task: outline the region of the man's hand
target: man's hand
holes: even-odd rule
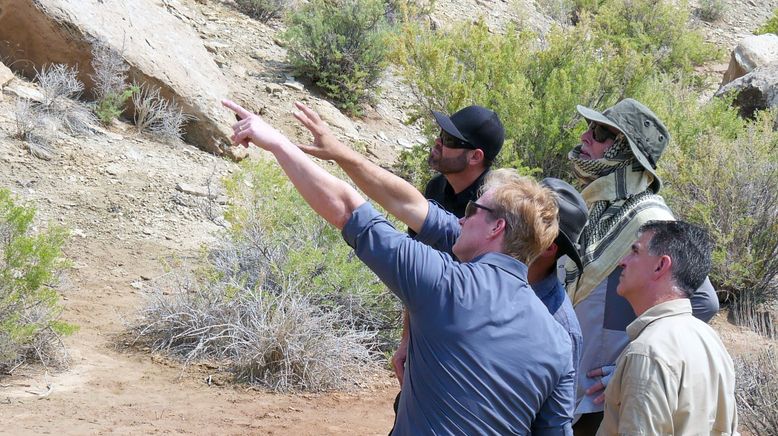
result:
[[[313,135],[313,143],[309,145],[298,145],[301,150],[308,154],[324,160],[336,160],[346,151],[350,150],[347,146],[342,143],[333,135],[326,122],[324,122],[316,112],[299,102],[295,102],[298,111],[293,114]]]
[[[605,394],[604,392],[615,370],[616,366],[614,365],[607,365],[602,367],[591,370],[587,373],[587,377],[594,378],[599,377],[600,379],[598,382],[586,390],[585,394],[588,396],[596,395],[593,401],[596,404],[602,404],[605,399]]]
[[[404,373],[404,365],[406,361],[408,352],[408,348],[409,336],[405,335],[402,338],[397,350],[392,358],[392,365],[396,376],[399,382],[401,388],[402,388]]]
[[[233,111],[240,120],[232,126],[234,133],[231,139],[234,144],[241,144],[248,148],[250,142],[251,142],[264,149],[271,151],[287,140],[285,136],[264,121],[257,115],[250,112],[233,101],[224,99],[222,102],[223,105]]]

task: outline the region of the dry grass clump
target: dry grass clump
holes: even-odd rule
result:
[[[95,132],[94,126],[97,121],[90,108],[80,104],[77,100],[84,88],[84,84],[77,79],[78,72],[76,68],[61,64],[52,64],[36,72],[35,80],[39,85],[43,98],[39,101],[21,98],[17,100],[14,111],[16,128],[15,137],[25,142],[31,154],[42,159],[50,160],[56,152],[51,145],[51,138],[55,131],[62,128],[73,134],[90,134]]]
[[[166,140],[180,140],[184,132],[184,125],[193,118],[184,113],[179,105],[173,101],[163,98],[158,87],[146,84],[139,85],[135,84],[132,96],[135,114],[134,119],[138,132],[144,132]]]
[[[225,182],[230,204],[221,240],[204,253],[201,268],[191,275],[172,273],[170,283],[154,282],[155,291],[132,329],[137,343],[180,358],[187,364],[203,360],[216,361],[230,369],[239,381],[259,384],[275,391],[348,389],[363,382],[377,367],[382,348],[394,348],[400,312],[398,303],[370,271],[349,253],[353,253],[337,231],[310,210],[277,165],[258,162],[249,163]]]
[[[337,311],[325,311],[313,304],[309,297],[295,291],[297,285],[290,283],[286,291],[278,294],[267,292],[232,288],[226,283],[216,287],[199,288],[196,280],[190,281],[173,298],[167,297],[158,292],[152,294],[149,303],[142,313],[142,321],[134,328],[138,342],[150,346],[153,350],[169,353],[191,363],[200,360],[217,360],[229,367],[238,380],[261,385],[278,392],[299,390],[314,391],[351,388],[365,379],[375,367],[376,354],[369,350],[375,333],[350,327],[347,320]]]
[[[744,356],[734,360],[737,377],[736,395],[737,397],[739,418],[741,425],[754,435],[767,436],[773,436],[778,435],[778,355],[774,347],[770,347],[754,355]]]

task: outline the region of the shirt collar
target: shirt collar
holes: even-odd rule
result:
[[[523,282],[527,282],[527,275],[528,267],[523,263],[514,258],[502,253],[494,252],[489,252],[475,258],[470,262],[477,263],[484,263],[499,268],[512,275],[518,278]]]
[[[657,320],[668,317],[692,313],[691,301],[687,298],[679,298],[655,305],[647,310],[631,323],[628,325],[626,330],[631,340],[635,340],[646,327]]]
[[[556,288],[559,280],[555,273],[551,273],[543,279],[538,282],[531,285],[539,299],[543,300],[549,296]]]

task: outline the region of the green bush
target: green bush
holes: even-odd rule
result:
[[[118,118],[124,111],[126,107],[126,103],[131,96],[139,91],[139,88],[135,86],[131,86],[118,93],[108,93],[100,97],[95,107],[95,113],[100,121],[104,124],[110,124],[113,120]]]
[[[279,16],[283,10],[290,6],[290,0],[235,0],[238,10],[253,18],[265,23]]]
[[[722,0],[701,0],[698,10],[698,14],[701,19],[708,22],[714,22],[718,20],[722,15],[726,6],[725,2]]]
[[[608,0],[600,2],[581,3],[581,7],[598,11],[596,15],[582,14],[576,27],[553,28],[540,45],[537,36],[529,32],[509,29],[503,34],[490,33],[485,23],[464,24],[437,32],[418,26],[405,26],[397,41],[392,57],[416,99],[416,112],[409,121],[423,119],[428,134],[435,131],[434,122],[428,114],[431,109],[452,112],[473,103],[491,108],[499,114],[506,128],[506,143],[496,165],[516,167],[523,173],[541,173],[545,176],[569,178],[568,151],[576,144],[586,127],[574,110],[578,104],[604,109],[626,96],[635,96],[644,83],[661,74],[690,73],[693,66],[713,58],[718,53],[702,41],[701,35],[688,27],[688,8],[663,0]],[[424,148],[418,147],[402,154],[400,168],[401,174],[423,179],[426,170],[413,165],[426,165]]]
[[[765,23],[755,31],[756,35],[769,33],[778,34],[778,8],[773,13],[772,17]]]
[[[594,20],[594,27],[597,37],[609,42],[619,49],[621,53],[647,56],[651,65],[655,65],[661,72],[691,71],[693,67],[721,56],[711,44],[705,43],[702,33],[689,27],[690,12],[685,0],[679,3],[666,0],[607,0],[599,9],[599,13]]]
[[[351,114],[362,114],[361,105],[369,99],[386,65],[387,50],[385,42],[388,26],[386,18],[386,4],[384,0],[312,0],[290,15],[289,28],[285,34],[289,59],[296,74],[311,80],[340,107]]]
[[[301,291],[324,307],[339,307],[347,309],[352,315],[354,325],[373,331],[377,331],[384,344],[390,344],[394,338],[399,307],[398,302],[368,268],[353,256],[353,251],[345,244],[339,231],[328,224],[311,210],[277,166],[263,163],[247,167],[227,184],[229,196],[233,199],[233,205],[225,216],[231,225],[232,239],[238,241],[248,238],[260,240],[270,250],[275,250],[282,254],[277,261],[272,281],[279,281],[278,277],[298,277]]]
[[[180,357],[188,362],[204,359],[215,360],[230,368],[239,380],[260,384],[277,391],[342,389],[352,387],[374,368],[381,351],[393,348],[397,341],[401,306],[370,270],[356,258],[338,231],[324,221],[310,209],[275,163],[248,163],[226,183],[231,205],[225,217],[230,226],[218,243],[206,250],[202,267],[191,277],[186,277],[170,286],[159,285],[134,328],[139,342]]]
[[[704,225],[712,234],[716,242],[711,280],[718,291],[736,298],[747,292],[750,305],[774,302],[778,296],[778,217],[775,212],[778,208],[778,154],[776,148],[778,136],[773,130],[774,113],[763,113],[754,121],[746,122],[738,118],[736,109],[730,107],[728,100],[716,100],[695,110],[682,110],[659,107],[658,115],[667,117],[671,125],[697,126],[697,134],[677,127],[681,133],[678,141],[673,141],[659,165],[660,174],[667,183],[663,193],[671,207],[680,218]]]
[[[64,351],[59,337],[73,332],[76,327],[58,320],[61,309],[58,302],[58,295],[51,286],[66,263],[61,256],[61,249],[66,239],[66,231],[55,227],[34,235],[31,230],[35,212],[32,208],[17,205],[8,190],[0,189],[0,374],[7,374],[9,370],[22,363],[36,361],[46,365],[64,363]]]

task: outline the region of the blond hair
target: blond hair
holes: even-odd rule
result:
[[[506,169],[498,169],[490,172],[482,188],[483,192],[492,190],[491,207],[495,210],[494,215],[505,220],[506,226],[503,247],[504,253],[528,265],[553,243],[558,234],[558,208],[554,193],[531,178],[520,176],[514,170]]]

